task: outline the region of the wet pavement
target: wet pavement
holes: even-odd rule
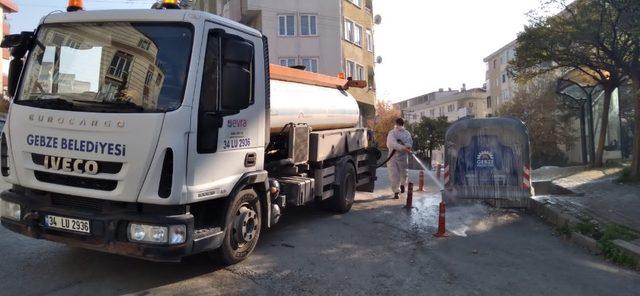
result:
[[[442,295],[636,295],[640,288],[640,274],[614,266],[555,236],[550,227],[521,212],[497,210],[480,205],[462,206],[447,209],[447,224],[452,237],[438,240],[431,235],[436,231],[439,191],[433,180],[427,176],[427,192],[415,192],[413,209],[404,209],[404,200],[391,200],[385,169],[381,169],[377,190],[373,193],[358,193],[353,210],[346,215],[337,215],[311,207],[288,209],[281,221],[275,228],[263,234],[255,253],[246,261],[232,267],[223,267],[202,255],[190,257],[180,264],[160,264],[68,247],[58,244],[21,237],[0,228],[0,279],[0,295],[40,295],[44,294],[75,295],[153,294],[212,295],[242,294],[253,295],[289,294],[294,295],[330,294],[341,295],[401,294]],[[413,171],[410,176],[417,184],[417,172]]]

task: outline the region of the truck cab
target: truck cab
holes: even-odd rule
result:
[[[189,254],[217,250],[226,264],[233,264],[246,258],[254,249],[262,229],[275,225],[285,206],[331,201],[343,213],[350,209],[356,187],[372,191],[375,178],[375,155],[366,145],[366,132],[361,128],[329,131],[340,134],[340,153],[325,153],[327,143],[322,133],[313,145],[313,131],[303,120],[287,124],[277,133],[270,124],[270,70],[267,41],[259,31],[202,11],[164,9],[155,10],[81,11],[49,14],[36,30],[5,38],[2,46],[11,48],[10,91],[14,97],[0,141],[2,178],[14,186],[2,194],[2,225],[13,231],[32,237],[155,261],[178,261]],[[293,160],[292,153],[299,144],[305,155],[312,151],[321,157]],[[350,99],[338,84],[332,91]],[[290,140],[296,132],[298,140]],[[348,145],[357,139],[358,145]]]

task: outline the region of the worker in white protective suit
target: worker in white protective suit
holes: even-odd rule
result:
[[[412,148],[413,143],[411,135],[404,127],[404,120],[401,118],[397,118],[395,126],[388,134],[386,144],[390,154],[393,153],[387,164],[388,172],[391,184],[391,188],[394,194],[394,199],[399,199],[399,194],[404,193],[405,185],[407,181],[408,169],[408,164],[409,154],[412,153],[411,146]]]

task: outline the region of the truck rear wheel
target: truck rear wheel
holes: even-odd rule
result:
[[[256,247],[261,231],[261,208],[257,193],[251,189],[247,189],[239,192],[230,203],[226,215],[225,230],[225,234],[222,246],[218,250],[220,257],[224,264],[231,265],[242,261],[248,257]]]
[[[345,213],[349,211],[353,204],[355,198],[356,186],[356,172],[354,166],[347,162],[344,166],[344,173],[341,178],[338,185],[334,185],[334,194],[330,201],[330,209],[337,212],[341,213]]]

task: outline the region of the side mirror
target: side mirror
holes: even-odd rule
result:
[[[22,59],[14,58],[10,61],[8,75],[8,93],[11,97],[15,97],[17,91],[18,85],[19,80],[24,66],[24,63]]]
[[[35,32],[23,32],[20,34],[6,35],[0,44],[0,47],[5,48],[9,48],[11,51],[12,59],[9,65],[8,78],[8,92],[10,96],[15,97],[17,90],[19,81],[24,67],[24,63],[22,59],[28,51],[32,49],[35,42]]]
[[[223,38],[222,69],[221,86],[221,97],[220,106],[222,111],[239,111],[248,107],[253,103],[253,75],[254,45],[245,40],[232,37]]]
[[[0,44],[0,47],[5,48],[12,48],[20,46],[23,42],[23,38],[22,34],[13,34],[11,35],[7,35],[5,36]]]

